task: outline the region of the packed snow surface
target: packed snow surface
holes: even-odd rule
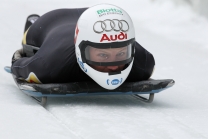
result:
[[[128,12],[132,18],[136,31],[136,40],[144,47],[154,55],[156,62],[156,69],[152,78],[157,79],[173,79],[177,82],[174,87],[155,95],[155,100],[150,104],[146,104],[139,101],[131,96],[100,96],[82,97],[60,98],[49,98],[45,108],[36,103],[33,99],[18,90],[10,74],[6,73],[2,67],[11,65],[11,58],[15,50],[21,48],[21,42],[25,21],[27,16],[34,13],[41,15],[54,9],[65,8],[88,7],[103,2],[98,0],[49,0],[21,0],[17,1],[13,0],[1,0],[0,3],[0,45],[1,49],[0,54],[1,58],[0,63],[0,132],[0,139],[40,139],[44,138],[57,139],[136,139],[140,138],[151,139],[203,139],[208,138],[208,77],[207,73],[208,69],[208,19],[198,14],[188,5],[184,4],[180,5],[176,4],[169,0],[164,1],[160,0],[122,0],[117,1],[105,0],[104,2],[114,4],[120,6]]]

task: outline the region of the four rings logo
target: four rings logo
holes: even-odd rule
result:
[[[115,19],[109,20],[111,19],[107,19],[103,21],[98,21],[94,23],[93,28],[93,29],[95,33],[100,33],[98,34],[105,32],[103,31],[109,32],[113,30],[113,31],[120,32],[118,31],[127,32],[129,29],[129,24],[126,22],[128,21]]]

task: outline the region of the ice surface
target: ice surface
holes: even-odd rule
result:
[[[49,98],[46,109],[36,103],[33,99],[22,93],[17,89],[11,76],[3,70],[3,66],[10,66],[11,58],[15,50],[21,47],[21,41],[23,33],[24,24],[27,16],[34,13],[41,15],[51,10],[61,8],[87,7],[104,2],[97,0],[78,0],[74,1],[70,0],[53,0],[49,1],[45,0],[21,0],[17,1],[13,0],[0,0],[0,16],[1,20],[0,25],[0,44],[1,49],[0,54],[1,58],[0,63],[1,68],[0,73],[0,139],[35,139],[39,138],[62,139],[76,138],[87,139],[136,139],[140,138],[151,139],[203,139],[208,138],[208,124],[207,120],[208,114],[208,78],[207,74],[208,68],[208,19],[195,13],[193,9],[187,5],[177,5],[171,1],[136,0],[122,1],[115,1],[105,0],[105,3],[111,3],[119,6],[126,10],[132,18],[136,29],[136,38],[139,43],[154,55],[156,62],[156,69],[152,78],[159,79],[164,79],[173,78],[176,82],[175,86],[168,90],[155,95],[155,100],[150,104],[145,104],[130,96],[101,96],[85,97],[63,98]]]

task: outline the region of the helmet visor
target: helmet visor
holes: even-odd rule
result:
[[[88,63],[95,65],[104,66],[111,65],[111,66],[115,65],[119,65],[126,64],[131,60],[132,54],[132,44],[129,44],[129,45],[121,47],[113,48],[102,48],[94,46],[92,46],[88,45],[85,49],[85,57]]]

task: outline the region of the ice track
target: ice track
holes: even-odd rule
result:
[[[98,96],[84,97],[62,98],[49,98],[45,108],[36,103],[33,99],[24,94],[16,87],[11,75],[7,74],[2,68],[7,65],[10,66],[11,58],[15,50],[21,47],[21,41],[23,33],[23,29],[26,18],[29,14],[36,13],[41,15],[50,10],[61,8],[86,7],[103,2],[101,1],[90,0],[86,2],[83,0],[72,1],[56,0],[49,1],[43,0],[33,0],[29,1],[23,0],[18,1],[12,0],[11,1],[1,0],[0,17],[1,17],[0,28],[0,45],[1,49],[0,54],[0,65],[1,69],[0,73],[0,138],[19,139],[35,139],[39,138],[62,139],[107,139],[136,139],[140,138],[151,139],[204,139],[208,138],[208,126],[207,122],[208,112],[208,84],[207,76],[208,66],[208,43],[207,39],[208,33],[208,20],[192,11],[187,5],[177,6],[169,1],[165,1],[154,2],[150,0],[144,1],[140,0],[124,1],[120,2],[107,0],[105,2],[119,5],[129,13],[133,20],[136,30],[136,38],[139,43],[154,55],[156,62],[156,69],[152,78],[158,79],[173,78],[176,82],[174,87],[165,91],[155,95],[154,103],[148,104],[143,103],[130,96]]]

